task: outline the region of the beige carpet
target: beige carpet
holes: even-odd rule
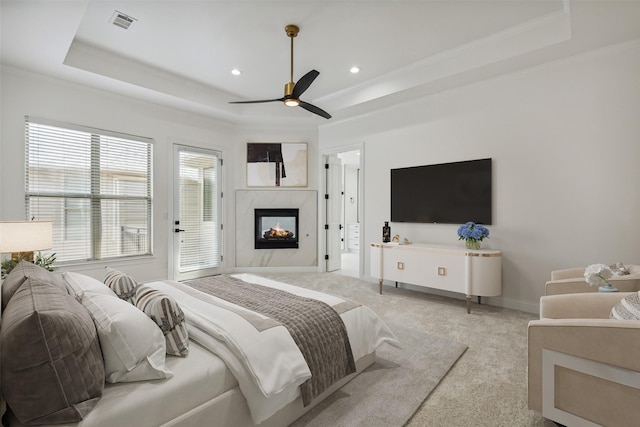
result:
[[[400,426],[405,424],[442,379],[466,349],[465,345],[429,335],[416,330],[388,323],[402,344],[402,348],[396,348],[389,345],[382,345],[376,355],[376,361],[362,373],[326,399],[304,416],[291,425],[291,427],[358,426],[377,427]]]
[[[378,295],[378,285],[335,273],[270,273],[260,275],[292,284],[344,296],[358,301],[370,307],[388,323],[423,332],[429,336],[440,337],[446,340],[465,344],[469,347],[407,423],[406,427],[456,427],[481,426],[500,427],[554,427],[553,423],[528,410],[526,401],[527,337],[527,323],[536,317],[532,314],[485,305],[472,304],[472,314],[466,314],[466,301],[385,286],[383,295]]]

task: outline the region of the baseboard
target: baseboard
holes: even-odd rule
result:
[[[224,274],[247,273],[255,273],[257,274],[264,273],[318,273],[318,266],[306,266],[304,267],[240,267],[228,268]]]

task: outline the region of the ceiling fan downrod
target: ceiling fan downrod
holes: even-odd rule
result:
[[[298,100],[292,97],[292,95],[295,84],[293,80],[294,64],[294,38],[298,35],[299,31],[299,27],[295,25],[291,24],[285,27],[285,31],[287,35],[290,39],[290,80],[285,86],[285,104],[288,106],[298,106],[299,104]]]

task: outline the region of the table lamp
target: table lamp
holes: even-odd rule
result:
[[[12,253],[12,259],[22,258],[29,261],[33,261],[33,252],[35,251],[51,249],[53,245],[53,225],[51,221],[0,221],[0,254],[5,253]]]

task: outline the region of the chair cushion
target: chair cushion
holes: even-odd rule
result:
[[[137,283],[134,278],[127,274],[117,270],[107,267],[105,267],[104,283],[120,298],[134,305],[135,305],[135,298]]]
[[[170,355],[181,356],[186,356],[188,353],[188,335],[185,320],[184,313],[173,298],[160,291],[145,285],[141,285],[137,288],[136,299],[136,306],[141,310],[160,327],[165,337],[166,343],[166,353]]]
[[[629,294],[625,297],[613,307],[610,316],[611,319],[628,320],[640,320],[640,291]]]
[[[14,294],[3,314],[3,324],[0,333],[2,390],[8,405],[20,422],[27,425],[36,424],[76,423],[82,420],[92,409],[100,398],[104,387],[104,365],[95,326],[87,310],[71,296],[54,284],[35,277],[28,277]]]
[[[2,291],[2,312],[5,308],[14,294],[26,280],[26,279],[31,277],[39,279],[56,286],[62,290],[66,290],[64,283],[60,274],[54,273],[32,263],[23,260],[17,264],[5,278],[2,284],[1,293]]]

